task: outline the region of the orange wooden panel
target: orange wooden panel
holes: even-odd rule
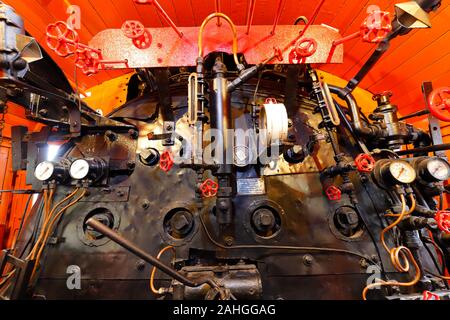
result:
[[[413,59],[424,50],[431,47],[431,50],[439,52],[448,52],[448,43],[436,42],[439,38],[450,30],[448,23],[450,20],[450,7],[449,5],[432,18],[433,27],[429,29],[419,30],[412,36],[408,38],[400,37],[392,41],[393,45],[398,46],[390,48],[381,60],[370,73],[372,77],[362,83],[363,86],[371,90],[384,79],[394,70],[402,64],[406,63],[409,59]],[[423,55],[423,59],[418,66],[427,64],[433,61],[432,59]]]
[[[0,188],[3,190],[11,189],[13,185],[12,184],[13,178],[12,180],[11,159],[11,149],[9,144],[4,141],[0,146],[0,177],[3,179],[0,179]],[[7,226],[9,215],[12,196],[11,193],[4,192],[0,194],[0,249],[3,249],[4,247],[5,234],[7,233]]]
[[[444,56],[448,55],[448,52],[444,50],[436,50],[435,47],[444,46],[450,42],[450,32],[447,32],[435,41],[432,45],[428,46],[412,57],[405,62],[400,64],[389,73],[389,77],[393,83],[389,83],[391,89],[394,93],[397,87],[400,92],[405,91],[404,83],[408,83],[410,78],[424,70],[437,63],[440,68],[440,73],[445,72],[450,67],[445,59],[441,60]],[[381,81],[370,87],[370,91],[377,92],[383,90],[387,84]],[[427,74],[426,77],[435,76],[431,74]],[[423,63],[426,59],[429,63]],[[432,78],[423,78],[427,80]],[[421,66],[421,68],[417,68],[417,66]]]
[[[424,109],[424,100],[421,91],[420,87],[422,80],[433,81],[433,87],[437,88],[445,86],[449,86],[450,80],[450,71],[448,68],[447,71],[439,75],[439,74],[430,75],[429,78],[425,77],[421,80],[420,75],[418,79],[419,81],[414,83],[415,86],[420,85],[413,90],[404,90],[408,95],[399,95],[398,97],[394,97],[394,101],[395,101],[399,104],[399,108],[403,114],[409,113],[414,111]],[[447,64],[449,59],[447,55]],[[411,86],[414,84],[409,84],[407,85]],[[427,70],[430,72],[434,70]]]
[[[360,37],[343,43],[345,55],[343,64],[329,65],[325,66],[325,70],[336,74],[340,76],[344,74],[349,68],[360,61],[361,61],[361,52],[375,48],[376,44],[367,43],[362,41]],[[388,8],[391,8],[393,0],[369,0],[364,6],[353,20],[353,21],[340,30],[341,36],[346,36],[354,33],[360,30],[361,25],[368,15],[367,10],[373,6],[377,6],[384,11]]]

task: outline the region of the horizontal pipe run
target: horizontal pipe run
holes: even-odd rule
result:
[[[189,279],[180,273],[168,266],[163,263],[151,255],[147,253],[136,245],[113,230],[105,225],[94,218],[91,218],[87,220],[86,224],[110,239],[124,248],[168,275],[178,281],[189,287],[197,287],[201,285],[207,283],[211,282],[208,280],[201,281],[197,283]]]

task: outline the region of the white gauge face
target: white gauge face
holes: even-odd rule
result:
[[[433,158],[435,159],[430,159],[427,163],[427,169],[430,175],[437,180],[444,181],[448,179],[450,174],[450,167],[448,163],[445,160],[437,158]]]
[[[394,161],[389,165],[389,169],[391,174],[396,181],[403,184],[408,184],[413,182],[416,178],[416,173],[414,169],[409,163],[402,161]]]
[[[82,159],[79,159],[74,161],[70,167],[69,173],[72,178],[75,179],[80,180],[78,179],[83,179],[88,175],[89,171],[89,164],[86,160]]]
[[[55,168],[53,163],[48,161],[44,161],[40,163],[39,163],[35,169],[35,170],[34,174],[37,180],[44,181],[50,179],[54,172]]]

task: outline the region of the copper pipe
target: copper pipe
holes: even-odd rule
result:
[[[277,11],[273,25],[272,29],[270,33],[272,35],[274,35],[275,34],[275,30],[282,12],[282,10],[284,6],[284,0],[279,0],[278,5]]]
[[[247,15],[247,27],[246,34],[249,34],[250,28],[252,24],[253,20],[254,12],[255,8],[255,4],[256,0],[250,0],[250,3]]]
[[[199,58],[203,58],[203,42],[202,38],[204,29],[207,23],[212,19],[216,17],[220,17],[224,19],[228,22],[231,28],[233,35],[233,40],[232,49],[234,60],[237,66],[238,64],[239,66],[239,61],[237,55],[238,49],[237,30],[234,24],[230,18],[226,15],[222,13],[213,13],[211,14],[205,18],[200,27],[198,37],[198,53]]]

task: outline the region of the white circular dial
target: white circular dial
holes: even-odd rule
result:
[[[427,163],[427,169],[430,175],[437,180],[444,181],[448,179],[450,174],[450,167],[448,163],[445,160],[437,158],[433,158],[435,159],[430,159]]]
[[[413,167],[408,163],[404,161],[394,161],[389,165],[389,169],[392,176],[397,182],[404,184],[408,184],[413,182],[416,178],[416,173]]]
[[[50,179],[54,172],[55,168],[54,164],[52,162],[48,161],[44,161],[40,163],[39,163],[35,169],[35,170],[34,174],[37,180],[44,181]]]
[[[89,171],[89,164],[86,160],[82,159],[79,159],[74,161],[70,167],[69,173],[72,178],[75,179],[80,180],[78,179],[83,179],[88,175]]]

